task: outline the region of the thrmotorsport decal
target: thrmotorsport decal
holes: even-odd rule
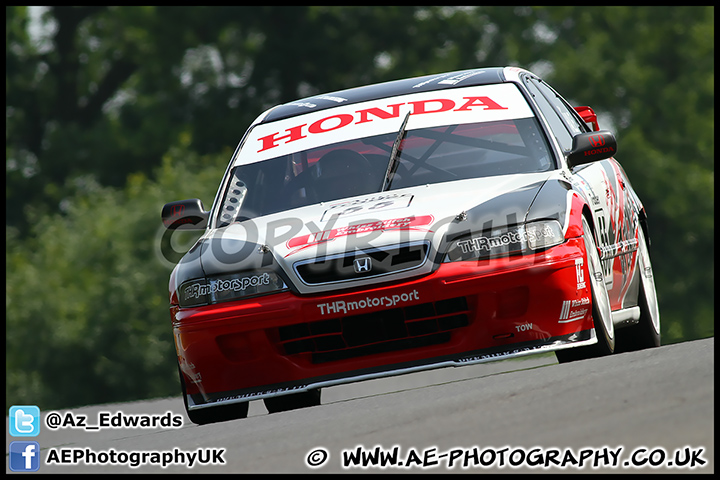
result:
[[[228,291],[243,291],[249,287],[254,287],[264,285],[269,285],[270,281],[270,277],[268,273],[262,273],[264,274],[226,280],[218,279],[213,281],[210,285],[206,285],[198,283],[192,284],[186,287],[184,291],[185,299],[192,299],[201,297],[213,293]]]
[[[409,301],[419,300],[419,294],[416,289],[411,292],[399,294],[394,294],[389,296],[369,297],[360,300],[350,301],[338,301],[316,304],[321,311],[321,315],[338,314],[347,314],[354,311],[377,307],[392,307],[401,303],[411,302]]]
[[[529,232],[524,230],[518,231],[516,230],[507,232],[497,236],[491,237],[481,236],[458,242],[458,245],[461,249],[462,253],[489,251],[493,248],[497,248],[513,244],[520,244],[529,241],[534,241],[541,237],[546,238],[550,238],[555,236],[552,229],[547,226],[539,231],[534,230]]]

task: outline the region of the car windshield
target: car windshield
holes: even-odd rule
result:
[[[541,172],[554,169],[555,165],[544,137],[534,116],[468,123],[461,123],[413,128],[412,115],[408,130],[400,131],[403,115],[397,115],[393,131],[316,146],[249,163],[236,162],[229,173],[230,177],[219,207],[218,228],[231,223],[317,203],[378,192],[385,186],[385,190],[394,190],[421,185],[492,176]],[[388,169],[393,147],[400,136],[401,140],[394,163]]]

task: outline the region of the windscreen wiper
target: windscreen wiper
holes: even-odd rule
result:
[[[383,182],[380,192],[382,192],[389,188],[392,181],[390,177],[395,174],[398,165],[397,160],[400,145],[405,135],[405,131],[409,117],[411,111],[408,111],[403,122],[396,138],[393,144]]]

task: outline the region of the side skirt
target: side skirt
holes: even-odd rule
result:
[[[638,323],[641,315],[640,307],[635,306],[611,312],[614,326],[617,329],[636,324]]]

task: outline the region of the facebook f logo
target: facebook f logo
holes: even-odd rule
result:
[[[17,441],[15,442],[11,442],[9,448],[9,467],[11,471],[22,472],[36,471],[39,469],[40,461],[40,450],[38,442],[25,442]]]
[[[9,410],[10,435],[16,437],[25,437],[38,436],[40,428],[40,411],[37,406],[27,405],[13,406]]]

